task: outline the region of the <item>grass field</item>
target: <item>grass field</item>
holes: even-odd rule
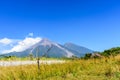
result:
[[[40,66],[40,70],[38,70],[37,65],[30,65],[18,66],[4,67],[0,67],[0,80],[120,80],[120,56],[116,56],[116,57],[105,58],[99,59],[80,60],[69,60],[65,63],[57,64],[46,65],[42,64]]]
[[[1,56],[0,61],[23,61],[30,60],[34,61],[38,58],[32,58],[32,59],[29,57],[22,57],[24,58],[17,57],[11,56],[13,57],[2,57]],[[52,58],[40,57],[41,60],[63,60],[65,58]]]

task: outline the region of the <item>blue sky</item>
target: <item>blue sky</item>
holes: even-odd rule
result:
[[[4,38],[17,39],[24,39],[28,34],[29,33],[34,33],[34,37],[44,37],[63,44],[66,42],[72,42],[79,45],[87,47],[93,50],[100,51],[113,47],[120,46],[120,1],[118,0],[2,0],[4,1],[0,1],[0,39]]]

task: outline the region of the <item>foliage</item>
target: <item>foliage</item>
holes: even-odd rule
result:
[[[90,59],[92,55],[91,53],[86,53],[84,57],[84,59]]]
[[[100,54],[102,54],[102,55],[107,57],[111,56],[115,56],[119,54],[120,54],[120,47],[117,47],[113,48],[106,50]]]
[[[115,56],[120,54],[120,47],[116,47],[106,50],[102,51],[104,52],[98,52],[90,53],[86,53],[84,57],[82,57],[82,59],[86,59],[97,58],[101,58],[106,57]]]

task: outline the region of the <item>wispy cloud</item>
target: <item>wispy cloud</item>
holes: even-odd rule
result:
[[[6,45],[7,45],[13,42],[13,40],[12,39],[4,38],[2,39],[0,39],[0,43]]]
[[[35,35],[33,33],[29,33],[28,35],[29,37],[33,37]]]

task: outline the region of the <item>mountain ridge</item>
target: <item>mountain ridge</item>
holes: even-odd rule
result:
[[[71,56],[81,57],[86,54],[85,51],[81,51],[84,50],[86,50],[86,52],[92,53],[93,51],[87,48],[76,45],[72,43],[67,44],[69,43],[67,43],[63,45],[59,44],[55,42],[53,42],[46,38],[43,38],[43,39],[34,45],[31,46],[27,49],[21,52],[13,52],[5,54],[3,55],[10,56],[14,56],[23,57],[27,56],[32,53],[34,55],[32,56],[37,56],[38,53],[40,57],[41,56],[54,57],[73,57]],[[74,47],[71,47],[72,46]]]

